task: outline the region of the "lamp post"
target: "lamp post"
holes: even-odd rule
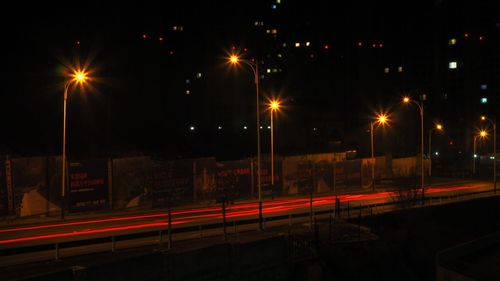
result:
[[[274,191],[274,132],[273,117],[274,113],[278,111],[280,107],[280,102],[277,100],[273,100],[269,102],[270,116],[270,127],[271,131],[270,135],[271,157],[271,185]]]
[[[429,129],[429,153],[428,151],[429,159],[429,177],[431,177],[432,169],[432,151],[431,147],[432,133],[434,130],[442,131],[443,130],[443,126],[440,124],[436,124],[434,128]]]
[[[477,159],[476,150],[476,141],[478,137],[483,138],[485,138],[487,136],[487,132],[485,130],[481,130],[479,133],[479,135],[475,135],[473,139],[473,169],[472,174],[475,175],[476,167],[475,168],[476,157]]]
[[[413,103],[418,107],[420,115],[421,127],[421,181],[422,197],[422,201],[424,204],[425,197],[424,176],[424,159],[423,155],[424,151],[424,109],[423,104],[413,100],[408,97],[404,97],[402,101],[406,104]]]
[[[234,65],[238,64],[241,62],[249,66],[254,74],[254,80],[256,92],[256,119],[257,141],[257,181],[258,191],[259,225],[259,229],[263,230],[262,198],[261,191],[261,160],[260,137],[260,113],[259,100],[260,102],[259,95],[259,78],[258,65],[257,61],[254,62],[249,60],[241,59],[236,55],[230,55],[229,62]]]
[[[64,219],[65,197],[65,189],[66,155],[66,139],[67,103],[69,88],[72,83],[77,83],[82,85],[88,78],[86,72],[80,70],[76,70],[72,75],[72,79],[68,80],[65,84],[64,88],[63,111],[63,138],[62,157],[61,162],[62,160],[61,173],[61,213],[60,215],[61,219]]]
[[[481,116],[481,120],[483,121],[487,120],[488,121],[492,124],[493,128],[493,171],[494,192],[495,195],[496,193],[496,172],[497,174],[496,167],[496,126],[496,122],[493,120],[485,116]]]
[[[375,124],[384,126],[384,125],[388,123],[388,117],[387,115],[382,113],[383,114],[378,114],[376,120],[373,120],[370,124],[371,145],[371,149],[372,169],[372,174],[371,172],[372,180],[372,186],[373,192],[375,189],[375,168],[374,147],[374,128]]]

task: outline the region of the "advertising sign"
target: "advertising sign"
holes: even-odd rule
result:
[[[70,211],[79,211],[103,209],[107,207],[108,201],[108,184],[107,161],[106,159],[99,159],[95,160],[88,160],[80,162],[76,162],[70,163],[68,168],[69,190],[69,207]]]
[[[179,205],[177,204],[192,202],[194,197],[193,172],[193,160],[187,159],[182,160],[166,161],[153,161],[152,174],[152,184],[153,188],[151,196],[152,196],[154,206],[162,206],[167,207],[169,204],[174,205]]]

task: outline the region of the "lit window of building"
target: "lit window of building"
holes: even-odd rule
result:
[[[300,43],[298,42],[296,42],[295,45],[295,47],[300,47]]]
[[[172,30],[175,31],[183,31],[183,26],[179,25],[180,26],[176,25],[172,27]]]
[[[274,4],[271,6],[274,11],[277,7],[277,6],[278,5]]]
[[[190,93],[191,95],[190,90],[186,90],[185,93],[186,95],[190,95]]]
[[[271,34],[277,34],[277,29],[272,29],[271,32]]]
[[[449,69],[456,69],[457,67],[457,62],[455,61],[451,61],[453,62],[449,62]]]
[[[287,45],[288,44],[284,43],[283,42],[282,47],[286,48],[284,47],[287,47]]]
[[[200,72],[199,71],[196,75],[196,76],[199,80],[202,76],[202,73]]]
[[[385,68],[384,69],[384,73],[389,73],[390,69],[387,67]]]
[[[271,32],[271,30],[267,29],[266,32],[266,34],[270,34]]]
[[[403,72],[403,67],[402,66],[398,66],[398,72]]]
[[[281,4],[281,0],[276,0],[277,5],[278,4]]]
[[[271,73],[271,69],[269,68],[267,69],[266,70],[267,73]]]
[[[243,129],[246,130],[249,128],[247,126],[243,126]]]
[[[308,41],[304,44],[308,47],[310,46],[310,42]]]
[[[190,82],[189,78],[188,80],[187,78],[185,81],[186,84],[189,84]]]
[[[481,90],[487,90],[488,87],[487,84],[481,84],[480,87]]]
[[[486,97],[482,97],[481,100],[481,104],[487,104],[488,102],[488,98]]]
[[[278,69],[274,68],[272,70],[273,74],[274,73],[278,72]]]
[[[193,126],[191,126],[189,127],[190,131],[194,131],[195,129],[195,127]]]
[[[449,45],[455,45],[457,42],[458,41],[454,38],[451,38],[449,41]]]
[[[277,54],[278,59],[279,58],[282,58],[283,57],[281,53]]]

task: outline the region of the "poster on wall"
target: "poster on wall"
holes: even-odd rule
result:
[[[297,185],[298,193],[300,194],[304,194],[309,193],[312,189],[314,192],[313,171],[313,166],[310,161],[306,160],[307,161],[302,161],[298,163],[297,168]]]
[[[262,195],[268,197],[272,197],[277,196],[281,194],[282,186],[282,159],[276,160],[275,158],[274,165],[274,185],[272,185],[272,172],[271,163],[270,159],[265,159],[261,161],[261,187]],[[257,182],[257,174],[255,171],[254,176],[255,177],[254,182]],[[255,165],[254,169],[257,170],[257,166]]]
[[[236,161],[229,161],[217,162],[216,181],[216,197],[220,198],[226,196],[229,200],[233,200],[243,198],[250,198],[252,195],[252,175],[251,160],[238,160]]]
[[[8,211],[7,202],[7,190],[6,186],[5,169],[5,158],[2,156],[0,156],[0,216],[6,215]]]
[[[91,210],[97,210],[106,208],[108,203],[108,178],[107,159],[98,159],[96,160],[88,160],[70,163],[68,167],[69,197],[69,210],[73,212]]]
[[[183,159],[181,160],[157,160],[153,161],[152,172],[152,202],[155,207],[160,207],[175,206],[184,203],[189,203],[193,201],[194,192],[193,177],[193,160],[187,159]]]

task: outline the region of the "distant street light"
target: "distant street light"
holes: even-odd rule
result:
[[[487,137],[487,133],[485,130],[481,130],[478,135],[474,135],[473,142],[473,175],[475,175],[475,171],[476,169],[475,165],[477,156],[476,151],[476,141],[478,137],[481,138],[485,138]]]
[[[275,112],[279,111],[280,107],[280,101],[278,100],[271,100],[269,104],[270,114],[270,126],[271,132],[270,136],[271,146],[271,185],[274,192],[274,133],[273,116]]]
[[[421,123],[421,181],[422,197],[422,201],[424,204],[425,197],[424,176],[424,156],[423,158],[424,150],[424,109],[423,104],[421,101],[420,103],[414,100],[413,100],[406,96],[407,97],[403,97],[403,103],[407,104],[414,103],[418,107],[420,115]]]
[[[496,122],[493,120],[485,116],[481,116],[481,120],[484,121],[488,121],[492,124],[493,128],[493,172],[494,190],[495,195],[496,193],[496,173],[497,175],[496,166],[496,161],[497,163],[496,156]]]
[[[254,80],[256,92],[256,118],[257,142],[257,178],[258,194],[259,216],[259,228],[263,231],[263,222],[262,205],[261,182],[261,162],[260,139],[260,115],[259,100],[260,102],[259,95],[259,79],[258,64],[256,60],[255,62],[239,58],[237,55],[234,54],[230,56],[229,61],[231,64],[236,65],[240,63],[244,63],[250,67],[254,75]]]
[[[64,219],[65,197],[65,176],[66,168],[65,170],[66,162],[66,128],[67,102],[69,87],[74,83],[82,85],[88,80],[88,73],[82,70],[75,70],[70,79],[65,83],[64,90],[63,115],[63,143],[62,156],[61,179],[61,219]]]
[[[432,157],[431,142],[432,132],[436,130],[439,131],[443,131],[443,126],[440,124],[436,124],[434,128],[429,129],[429,150],[428,154],[429,158],[429,177],[431,177],[432,169]]]
[[[383,126],[387,124],[389,120],[388,116],[387,115],[382,113],[377,115],[377,118],[370,123],[371,146],[371,150],[372,168],[372,189],[375,190],[375,167],[374,148],[374,125],[379,125]]]

